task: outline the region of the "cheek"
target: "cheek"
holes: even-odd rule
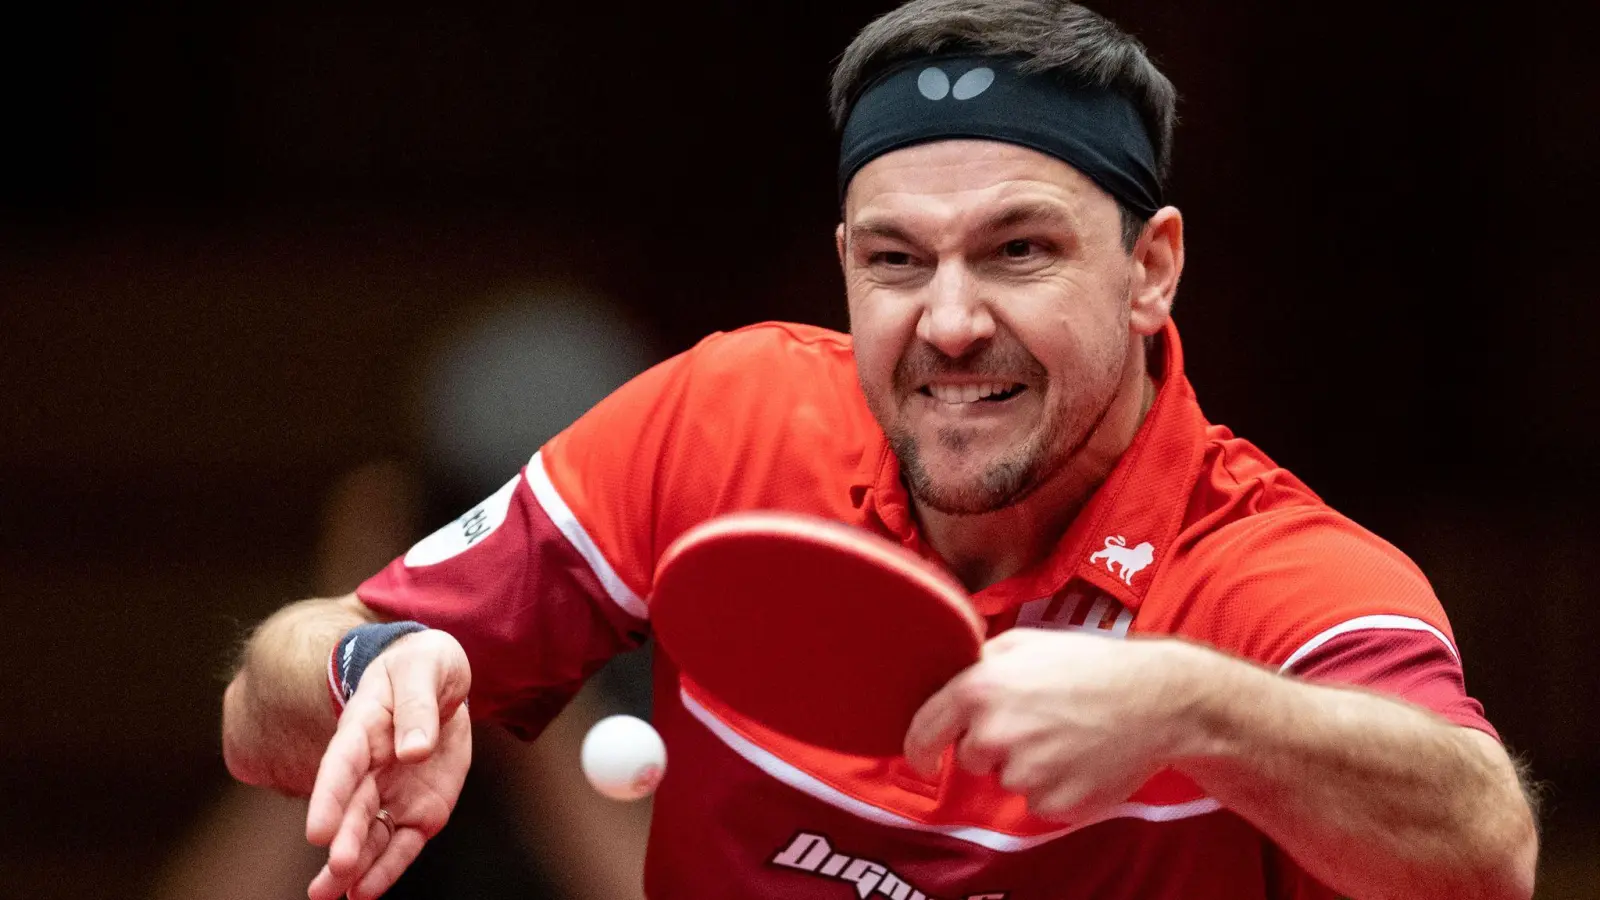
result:
[[[849,312],[855,359],[863,386],[870,397],[892,391],[894,370],[914,335],[916,322],[913,305],[886,296],[880,291],[865,290],[852,287],[849,291]]]
[[[1070,375],[1103,369],[1107,356],[1117,354],[1127,341],[1129,312],[1125,298],[1109,287],[1088,279],[1082,278],[1041,287],[1040,291],[1017,294],[1004,315],[1005,324],[1023,345],[1054,376]]]

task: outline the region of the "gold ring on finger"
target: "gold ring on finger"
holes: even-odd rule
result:
[[[397,828],[396,824],[392,816],[386,809],[380,808],[375,815],[375,819],[386,827],[389,838],[393,838]]]

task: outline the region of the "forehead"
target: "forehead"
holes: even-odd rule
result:
[[[854,176],[846,194],[845,217],[848,222],[867,214],[897,214],[951,217],[986,212],[1024,198],[1060,205],[1063,212],[1078,220],[1094,219],[1107,212],[1115,216],[1115,201],[1084,175],[1057,158],[1019,145],[995,141],[959,139],[932,142],[892,151],[871,161]]]

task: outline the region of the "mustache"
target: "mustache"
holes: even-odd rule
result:
[[[894,377],[895,386],[901,393],[915,390],[940,377],[954,376],[1002,381],[1043,381],[1047,373],[1041,363],[1021,345],[1012,341],[987,343],[960,357],[950,357],[924,341],[916,341],[897,362]]]

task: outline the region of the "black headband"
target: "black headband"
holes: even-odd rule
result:
[[[843,129],[839,171],[841,202],[851,178],[865,165],[880,155],[920,143],[957,138],[990,139],[1028,147],[1066,162],[1127,206],[1149,219],[1163,204],[1152,144],[1138,111],[1127,98],[1106,88],[1068,83],[1055,74],[1019,74],[1010,58],[983,56],[929,56],[902,63],[876,78],[859,96]]]

